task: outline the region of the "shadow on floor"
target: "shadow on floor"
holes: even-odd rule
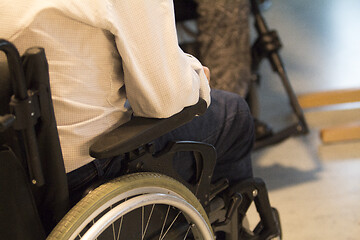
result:
[[[297,169],[293,167],[286,167],[279,164],[275,164],[268,167],[264,167],[254,166],[254,175],[257,177],[261,177],[266,183],[268,190],[270,191],[279,189],[289,187],[296,185],[314,181],[318,180],[317,174],[322,170],[319,167],[313,170],[307,171]]]
[[[318,175],[323,169],[323,164],[319,157],[317,147],[317,140],[315,136],[317,133],[312,130],[309,134],[300,136],[292,137],[276,145],[267,147],[258,151],[253,152],[253,163],[254,175],[257,177],[263,178],[266,183],[269,190],[275,190],[318,180]],[[289,158],[287,152],[291,150],[293,156]]]

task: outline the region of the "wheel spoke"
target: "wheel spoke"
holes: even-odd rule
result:
[[[188,235],[191,228],[191,226],[190,224],[183,239],[184,240],[185,240]]]
[[[116,235],[114,223],[112,223],[113,237],[114,240],[116,240]]]
[[[148,218],[147,223],[145,227],[145,228],[144,232],[142,236],[142,240],[143,240],[146,234],[149,224],[150,220],[152,216],[153,211],[155,206],[155,204],[153,204],[152,207],[151,211]]]
[[[116,240],[115,226],[114,221],[112,224],[113,238],[115,240]],[[110,206],[110,210],[112,210],[113,206]]]
[[[141,215],[141,228],[142,240],[144,237],[144,206],[142,206]]]
[[[123,219],[123,215],[120,219],[119,230],[118,231],[117,240],[121,239],[120,238],[120,235],[122,227]]]
[[[164,221],[161,231],[159,238],[159,240],[163,239],[161,237],[166,223],[170,208],[170,206],[169,204],[167,211]]]
[[[123,215],[120,219],[119,228],[117,238],[117,240],[121,239],[120,238],[121,228],[122,230],[123,218],[124,218]],[[123,202],[127,201],[128,198],[125,198]]]
[[[168,228],[161,239],[160,240],[164,239],[164,238],[168,232],[171,228],[173,224],[174,224],[178,217],[182,212],[180,210]]]

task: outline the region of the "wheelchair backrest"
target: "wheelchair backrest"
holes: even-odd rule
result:
[[[15,235],[19,237],[15,239],[42,239],[64,215],[68,209],[68,193],[66,177],[52,104],[47,63],[44,50],[40,48],[31,48],[20,58],[16,49],[12,44],[4,40],[0,40],[0,49],[7,54],[0,56],[0,116],[15,116],[5,131],[0,132],[0,194],[1,198],[0,219],[0,235],[14,234],[10,239],[14,239]],[[32,162],[34,155],[39,164],[34,166]],[[34,132],[33,136],[29,138],[29,132]],[[25,88],[26,93],[24,98],[24,91],[18,88]]]

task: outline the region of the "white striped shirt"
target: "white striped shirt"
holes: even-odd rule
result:
[[[0,0],[0,38],[4,38],[14,43],[22,54],[28,47],[39,46],[44,48],[48,59],[51,87],[60,140],[65,164],[66,171],[70,172],[92,161],[87,150],[97,136],[129,120],[131,114],[145,117],[166,118],[180,111],[187,106],[195,104],[200,96],[210,104],[210,89],[201,64],[197,59],[182,52],[177,43],[172,0]],[[132,110],[126,108],[126,102],[130,103]]]

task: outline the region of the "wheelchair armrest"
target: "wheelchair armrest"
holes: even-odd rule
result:
[[[201,115],[206,111],[207,105],[205,100],[201,99],[197,104],[185,108],[180,112],[168,118],[161,119],[137,117],[133,117],[130,121],[107,133],[99,137],[94,144],[91,145],[90,150],[90,154],[92,157],[100,159],[117,156],[134,150],[171,131],[192,120],[197,115]]]

